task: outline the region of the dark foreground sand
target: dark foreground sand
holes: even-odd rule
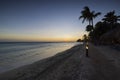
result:
[[[120,55],[119,51],[117,51],[107,47],[97,47],[90,44],[89,47],[89,56],[91,57],[85,57],[85,52],[84,45],[81,45],[75,46],[72,48],[66,51],[60,53],[54,56],[37,62],[20,68],[12,70],[8,72],[1,74],[0,75],[0,80],[120,80]]]

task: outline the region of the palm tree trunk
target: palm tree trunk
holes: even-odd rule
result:
[[[95,25],[93,23],[93,19],[91,20],[93,29],[95,28],[93,26]]]

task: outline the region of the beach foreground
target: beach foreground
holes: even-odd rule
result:
[[[59,53],[56,55],[52,57],[45,59],[42,60],[29,65],[24,66],[17,69],[12,70],[4,73],[0,74],[0,80],[120,80],[120,75],[119,77],[120,71],[120,56],[119,51],[114,50],[109,47],[97,47],[91,44],[89,46],[89,57],[87,57],[85,56],[85,52],[84,45],[79,45],[75,46],[70,49],[63,52]]]

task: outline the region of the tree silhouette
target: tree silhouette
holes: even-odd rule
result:
[[[112,24],[114,24],[118,22],[119,20],[120,22],[120,16],[115,15],[115,11],[114,10],[112,11],[107,13],[102,20],[105,22]]]
[[[88,21],[89,23],[89,24],[86,29],[88,31],[92,31],[94,29],[93,26],[93,19],[97,17],[97,16],[101,14],[100,12],[96,13],[94,12],[96,11],[90,11],[89,7],[87,6],[85,6],[81,12],[81,17],[80,15],[79,19],[83,18],[82,24],[83,23],[85,22],[83,21]],[[92,27],[92,28],[91,29],[91,27]]]
[[[86,34],[83,35],[83,39],[86,43],[88,39]]]
[[[93,30],[93,26],[89,25],[86,26],[86,31],[89,32]]]
[[[102,14],[101,13],[101,12],[94,13],[96,12],[94,11],[91,12],[91,17],[90,18],[92,19],[90,19],[93,27],[93,19]]]
[[[99,15],[101,15],[101,13],[99,12],[96,13],[95,11],[91,11],[88,6],[85,6],[81,12],[81,16],[79,16],[79,20],[82,19],[83,19],[82,22],[83,24],[85,21],[89,23],[86,27],[86,31],[89,32],[87,37],[87,35],[85,35],[83,36],[83,40],[85,41],[89,40],[87,39],[90,38],[88,39],[96,44],[100,44],[98,43],[102,44],[110,42],[111,43],[115,42],[116,43],[120,43],[119,38],[119,29],[120,23],[117,21],[120,21],[120,15],[116,15],[114,10],[107,13],[102,20],[102,21],[97,22],[94,27],[93,20]],[[117,31],[118,29],[118,33]],[[115,33],[117,34],[114,34]]]
[[[82,14],[79,18],[79,19],[83,18],[82,24],[83,23],[85,22],[83,21],[88,21],[90,26],[90,11],[89,7],[85,6],[83,9],[85,10],[81,11],[81,15]]]

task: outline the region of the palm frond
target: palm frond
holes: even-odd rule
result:
[[[79,20],[84,17],[82,15],[81,17],[80,15]]]
[[[86,19],[87,18],[83,18],[82,24],[83,23],[84,23]]]
[[[99,15],[101,15],[101,13],[99,12],[94,14],[94,18],[98,16]]]
[[[90,10],[88,6],[85,6],[84,9],[85,10],[89,12],[90,12]]]

